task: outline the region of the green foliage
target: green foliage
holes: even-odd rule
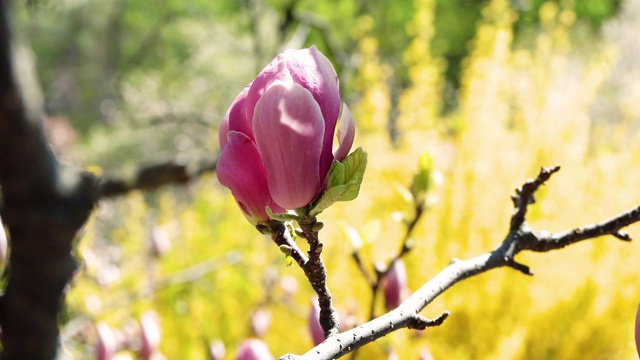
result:
[[[418,169],[411,183],[410,190],[413,197],[417,204],[423,204],[426,199],[426,195],[432,184],[433,159],[431,157],[428,153],[423,153],[418,160]]]

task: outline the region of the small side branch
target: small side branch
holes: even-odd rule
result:
[[[124,195],[133,190],[152,190],[168,184],[182,184],[197,178],[205,173],[215,171],[217,163],[217,156],[209,156],[190,163],[184,163],[173,160],[163,162],[147,166],[140,167],[132,176],[103,176],[99,181],[97,192],[98,192],[97,198],[106,198]]]
[[[290,249],[289,257],[290,255],[298,265],[302,268],[307,264],[309,260],[291,237],[284,223],[280,221],[272,220],[267,223],[266,228],[272,232],[272,239],[279,247],[286,246]],[[258,230],[262,232],[265,230],[259,226]]]
[[[514,194],[512,196],[512,200],[514,204],[514,213],[511,220],[511,228],[512,230],[521,226],[525,219],[527,208],[529,204],[535,203],[534,194],[540,186],[544,184],[552,175],[560,170],[560,166],[555,166],[550,168],[542,167],[538,176],[534,179],[530,179],[521,187],[516,189]]]
[[[337,312],[332,305],[331,294],[326,283],[326,269],[320,255],[322,252],[323,244],[319,241],[318,232],[322,227],[322,223],[317,222],[315,218],[305,219],[299,218],[300,231],[299,236],[305,238],[309,244],[308,257],[302,252],[291,236],[286,226],[283,222],[275,220],[270,221],[265,225],[258,225],[258,229],[262,232],[268,231],[271,232],[273,241],[282,249],[287,249],[289,254],[302,269],[317,295],[320,309],[320,323],[323,329],[326,338],[338,334],[339,323]]]

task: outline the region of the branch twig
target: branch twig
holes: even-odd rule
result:
[[[182,184],[197,178],[207,172],[215,171],[217,163],[217,155],[203,158],[196,162],[188,163],[184,163],[172,160],[139,168],[135,174],[129,177],[103,176],[99,181],[97,192],[98,192],[97,198],[102,198],[113,197],[123,195],[133,190],[152,190],[168,184]]]
[[[511,219],[511,229],[501,244],[494,251],[466,260],[454,259],[449,265],[415,292],[397,308],[356,328],[332,337],[300,356],[288,354],[279,359],[334,359],[345,355],[394,331],[404,328],[411,328],[425,323],[425,319],[417,314],[426,306],[456,283],[473,276],[500,267],[511,267],[531,276],[530,268],[513,260],[516,255],[523,250],[542,252],[560,249],[577,242],[591,239],[605,235],[611,235],[624,241],[628,241],[632,239],[620,229],[640,221],[640,206],[632,209],[600,223],[577,228],[556,234],[545,232],[537,233],[530,229],[525,218],[527,206],[533,202],[533,193],[560,168],[553,168],[543,168],[535,179],[527,181],[523,187],[517,190],[513,198],[515,209]],[[438,319],[426,323],[436,325],[441,324],[448,315],[446,311]]]
[[[326,270],[323,262],[320,256],[324,245],[319,241],[318,232],[323,226],[313,218],[307,218],[305,219],[299,218],[298,223],[302,231],[301,233],[309,244],[308,257],[305,256],[291,237],[284,223],[274,220],[268,222],[267,225],[271,231],[273,241],[279,246],[287,246],[289,250],[289,254],[303,270],[312,287],[318,296],[318,300],[320,309],[320,323],[327,338],[338,334],[339,322],[336,309],[332,306],[331,298],[331,294],[326,284]]]

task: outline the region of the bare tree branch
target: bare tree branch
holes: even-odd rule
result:
[[[473,276],[500,267],[510,267],[531,276],[531,270],[525,265],[515,262],[514,257],[523,250],[542,252],[560,249],[577,242],[591,239],[605,235],[611,235],[624,241],[630,241],[631,237],[619,231],[623,228],[640,221],[640,206],[597,224],[590,225],[555,234],[547,232],[534,232],[528,225],[525,218],[527,206],[533,202],[533,194],[554,173],[558,171],[559,167],[543,168],[535,179],[527,181],[513,196],[515,210],[512,216],[510,230],[503,242],[494,251],[466,260],[453,259],[449,265],[415,292],[396,309],[351,330],[329,338],[322,343],[300,356],[288,354],[279,359],[335,359],[343,356],[394,331],[405,328],[413,328],[441,324],[448,315],[446,311],[437,320],[429,321],[417,314],[436,298],[456,283]]]
[[[2,329],[2,359],[52,359],[56,356],[59,332],[57,318],[66,285],[76,268],[76,263],[71,255],[73,240],[92,210],[94,203],[94,178],[89,174],[60,166],[44,140],[41,124],[40,111],[42,105],[40,93],[32,67],[33,60],[28,56],[28,52],[12,42],[9,21],[9,1],[3,1],[0,5],[0,183],[3,198],[2,217],[7,228],[10,241],[10,254],[6,288],[0,303],[0,325]]]
[[[103,176],[99,181],[97,198],[104,198],[124,195],[133,190],[152,190],[168,184],[183,184],[199,177],[205,173],[215,171],[217,163],[217,156],[213,155],[200,159],[196,162],[186,163],[179,162],[175,160],[171,160],[147,166],[141,167],[131,176]]]

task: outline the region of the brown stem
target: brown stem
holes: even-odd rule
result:
[[[311,284],[318,297],[320,312],[320,322],[325,334],[325,339],[338,334],[339,322],[336,309],[332,306],[331,294],[326,283],[327,274],[326,269],[321,257],[321,253],[324,245],[319,241],[318,232],[321,226],[314,217],[309,219],[303,219],[299,220],[299,225],[304,234],[309,245],[309,260],[302,268]]]

